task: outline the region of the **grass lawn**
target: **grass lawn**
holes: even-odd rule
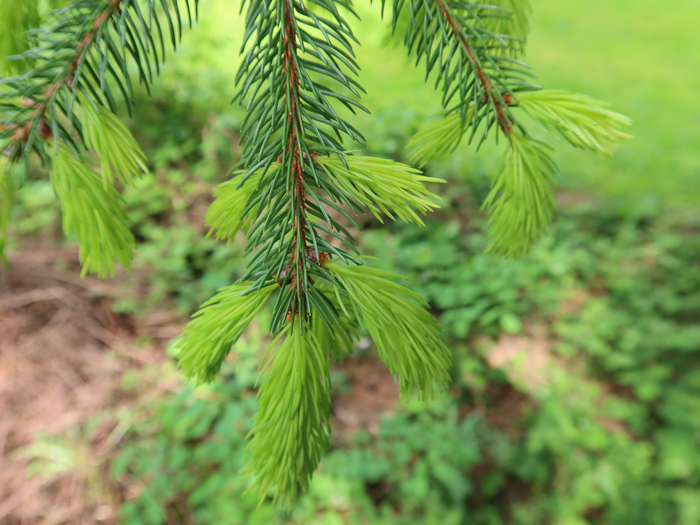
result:
[[[572,0],[532,0],[534,11],[529,58],[543,85],[584,92],[612,103],[614,108],[634,119],[631,130],[634,140],[627,142],[612,161],[599,160],[572,151],[560,155],[560,166],[570,179],[580,180],[583,184],[613,193],[657,193],[666,201],[700,205],[700,36],[700,3],[693,0],[681,0],[667,6],[651,0],[590,0],[584,3]]]

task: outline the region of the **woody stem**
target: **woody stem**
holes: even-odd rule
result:
[[[31,131],[35,129],[48,109],[53,103],[60,89],[68,82],[94,42],[101,27],[108,22],[119,7],[122,0],[110,0],[105,9],[96,16],[89,30],[84,33],[82,38],[76,47],[72,60],[66,63],[56,80],[48,86],[41,101],[36,104],[28,119],[16,130],[12,137],[13,142],[10,148],[14,151],[16,147],[29,138]]]
[[[302,127],[301,116],[298,106],[299,96],[299,75],[296,63],[296,56],[297,50],[293,8],[290,0],[284,0],[284,70],[287,81],[287,87],[286,91],[288,112],[287,117],[288,132],[286,146],[286,155],[291,157],[291,185],[293,212],[292,254],[291,267],[291,285],[295,290],[295,311],[301,312],[304,295],[305,255],[307,247],[306,240],[305,195],[302,153],[299,146],[299,133]]]
[[[512,124],[506,113],[505,106],[496,93],[497,89],[493,85],[488,76],[480,65],[478,60],[464,33],[459,25],[448,9],[443,0],[436,0],[440,11],[442,15],[450,26],[455,37],[460,40],[472,63],[476,71],[477,78],[489,101],[493,104],[496,114],[499,126],[506,135],[512,131]]]

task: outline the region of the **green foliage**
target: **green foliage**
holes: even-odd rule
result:
[[[511,146],[497,175],[488,205],[493,205],[492,238],[490,250],[510,257],[526,253],[541,233],[545,231],[551,217],[553,180],[556,167],[542,147],[536,145],[513,111],[522,96],[522,108],[548,129],[556,131],[574,146],[608,154],[627,136],[619,130],[631,122],[627,118],[602,108],[602,104],[592,99],[559,91],[544,91],[527,80],[530,75],[526,64],[516,58],[523,50],[526,35],[529,4],[525,1],[501,1],[486,5],[438,1],[410,3],[410,18],[404,40],[410,54],[415,53],[418,62],[423,61],[426,67],[426,78],[435,73],[437,87],[441,87],[443,112],[408,142],[409,158],[422,166],[455,150],[468,132],[470,144],[479,132],[479,147],[487,138],[492,128],[506,136]],[[394,5],[394,29],[396,29],[404,3],[396,1]],[[507,182],[521,187],[504,186]]]
[[[439,116],[412,137],[406,146],[409,160],[421,167],[425,166],[430,161],[443,158],[453,152],[459,145],[466,130],[461,117],[458,113],[454,112],[448,115]],[[473,113],[474,106],[470,104],[466,120],[470,120]]]
[[[148,87],[153,78],[152,65],[157,73],[166,53],[160,19],[164,19],[174,48],[181,34],[182,24],[178,2],[172,3],[173,17],[169,5],[147,1],[144,6],[130,0],[73,2],[52,11],[42,22],[43,28],[32,33],[31,47],[17,57],[17,67],[31,69],[2,80],[0,95],[0,145],[4,155],[15,163],[34,153],[49,167],[57,159],[62,159],[62,166],[52,171],[62,171],[64,179],[69,176],[65,169],[75,170],[71,177],[75,180],[81,179],[91,168],[66,161],[66,149],[79,156],[80,142],[100,155],[105,196],[111,194],[107,184],[116,176],[125,184],[133,184],[133,176],[146,171],[143,154],[127,129],[112,113],[118,110],[113,90],[118,90],[130,114],[134,96],[128,57],[136,63],[139,81]],[[88,234],[84,226],[74,225],[81,230],[77,240],[91,244],[81,246],[82,260],[87,261],[84,272],[97,271],[100,277],[113,272],[114,261],[106,259],[114,255],[117,261],[128,268],[131,257],[125,222],[111,220],[100,224],[100,228]],[[36,2],[5,0],[0,5],[0,60],[5,60],[7,52],[18,52],[27,47],[24,31],[37,23]],[[111,209],[112,218],[124,216],[113,208],[115,200],[111,195],[102,205],[95,201],[98,194],[92,191],[92,202],[78,203],[81,194],[75,192],[63,217],[73,217],[78,207],[83,207],[82,217],[87,217],[85,207],[94,206]],[[192,18],[189,3],[184,1],[190,25]],[[96,236],[101,236],[102,248],[96,251]],[[160,54],[153,37],[160,39]],[[76,102],[83,110],[75,111]],[[6,23],[13,25],[7,31]]]
[[[433,2],[423,1],[408,4],[395,0],[393,4],[394,24],[402,9],[409,7],[411,16],[404,38],[404,43],[409,53],[415,53],[417,63],[423,61],[425,65],[427,78],[434,72],[437,87],[443,92],[441,103],[444,109],[452,107],[459,111],[464,128],[471,127],[470,143],[483,121],[485,127],[479,142],[485,140],[491,128],[496,124],[502,127],[504,134],[517,123],[503,97],[517,90],[532,89],[533,85],[526,80],[529,74],[527,65],[506,55],[503,51],[518,47],[519,35],[496,33],[501,19],[509,19],[511,12],[488,5],[440,0]],[[472,119],[466,119],[473,103]]]
[[[423,223],[413,208],[425,215],[436,207],[435,201],[440,199],[425,188],[423,182],[446,182],[442,180],[420,176],[420,171],[390,160],[371,157],[353,156],[341,157],[317,157],[317,163],[321,165],[332,180],[347,194],[367,208],[382,223],[381,212],[394,221],[392,212],[399,218],[407,222]]]
[[[243,181],[235,177],[218,185],[214,191],[215,200],[207,209],[206,222],[211,227],[210,234],[217,229],[216,239],[232,239],[236,233],[242,230],[247,233],[257,212],[257,207],[253,207],[247,214],[246,207],[250,198],[260,181],[261,172],[255,172]],[[240,169],[235,175],[240,176],[244,174]]]
[[[697,364],[700,275],[696,216],[657,208],[653,202],[631,201],[602,206],[590,202],[563,207],[549,237],[535,246],[528,258],[506,262],[483,253],[488,243],[486,220],[478,216],[461,223],[463,189],[443,206],[444,220],[428,219],[424,227],[397,222],[382,230],[369,228],[363,236],[363,250],[381,258],[372,264],[412,278],[411,288],[428,301],[444,328],[443,337],[454,356],[452,389],[426,405],[417,400],[398,406],[397,413],[384,419],[376,431],[333,432],[332,445],[305,493],[287,510],[259,504],[253,479],[240,472],[250,459],[246,438],[256,411],[255,392],[260,349],[269,344],[265,323],[271,312],[261,309],[261,323],[251,323],[236,345],[236,357],[222,363],[222,381],[194,391],[186,385],[129,413],[134,419],[111,466],[112,475],[133,497],[124,502],[119,521],[136,525],[161,525],[181,515],[198,524],[334,524],[405,525],[416,523],[493,525],[570,522],[597,525],[694,525],[698,491]],[[508,317],[520,319],[519,340],[545,336],[552,344],[551,355],[566,367],[544,372],[549,382],[531,391],[487,363],[490,339],[497,340],[504,333]],[[132,383],[137,392],[151,381],[147,373],[170,377],[174,370],[139,371]],[[43,449],[34,448],[36,470],[41,464]],[[343,296],[346,310],[353,305]],[[335,298],[328,286],[323,292]]]
[[[315,2],[318,14],[302,6],[281,1],[268,3],[255,0],[245,4],[248,9],[244,42],[246,53],[237,77],[239,88],[234,100],[246,101],[248,110],[241,128],[241,139],[244,146],[240,165],[246,168],[244,179],[261,168],[260,183],[249,198],[248,207],[256,206],[259,212],[247,236],[247,253],[258,252],[249,261],[245,278],[253,280],[258,288],[266,285],[284,272],[289,286],[284,287],[275,305],[271,333],[279,332],[289,309],[303,317],[311,315],[310,297],[315,297],[313,279],[326,277],[326,272],[307,258],[307,249],[312,249],[318,262],[321,253],[335,255],[347,261],[350,255],[328,242],[328,233],[351,248],[353,240],[351,234],[326,211],[325,206],[338,207],[327,199],[354,209],[359,208],[342,188],[331,179],[322,175],[315,165],[316,156],[330,154],[343,156],[347,153],[341,142],[343,136],[364,143],[362,135],[338,115],[331,100],[350,109],[365,109],[360,104],[326,85],[338,85],[356,96],[362,88],[354,79],[357,69],[351,43],[357,41],[334,1],[322,0]],[[353,13],[349,5],[338,3],[346,10]]]
[[[451,365],[450,352],[440,339],[440,327],[436,320],[423,308],[428,305],[417,294],[407,287],[389,280],[400,276],[388,272],[363,266],[352,266],[333,263],[328,265],[331,274],[342,285],[363,328],[373,338],[380,356],[394,376],[400,380],[401,395],[409,398],[417,387],[419,400],[433,399],[436,391],[442,391],[450,379],[448,372]]]
[[[274,499],[288,505],[297,498],[299,491],[306,491],[310,480],[329,444],[330,426],[330,377],[328,369],[329,355],[327,347],[322,347],[313,331],[294,322],[272,342],[266,354],[274,348],[274,352],[263,368],[268,371],[257,394],[258,408],[249,446],[252,458],[245,470],[255,476],[255,485],[250,488],[256,491],[261,504],[270,490],[274,488]],[[278,340],[286,332],[287,336],[277,345]]]
[[[1,0],[0,5],[0,75],[14,74],[26,69],[32,65],[33,61],[29,59],[16,59],[29,48],[28,38],[26,32],[39,26],[40,19],[37,0]]]
[[[537,246],[526,260],[495,263],[481,252],[488,241],[483,230],[460,232],[456,224],[427,223],[427,229],[403,228],[388,236],[375,232],[369,239],[374,252],[383,259],[386,267],[417,279],[416,290],[441,312],[440,319],[450,340],[483,334],[495,337],[504,330],[503,318],[508,315],[520,317],[523,325],[544,325],[556,347],[556,355],[567,368],[552,373],[551,384],[530,393],[537,402],[529,418],[522,420],[522,441],[514,440],[497,454],[497,494],[510,491],[503,482],[512,475],[532,488],[526,502],[513,502],[509,505],[519,524],[555,520],[621,525],[630,523],[659,524],[680,521],[694,512],[686,494],[697,494],[696,468],[695,405],[700,393],[696,386],[697,350],[700,346],[697,316],[700,285],[697,262],[698,238],[687,229],[698,221],[634,203],[600,208],[585,205],[577,209],[565,209],[548,241]],[[489,401],[489,392],[500,380],[472,353],[455,351],[467,407]],[[495,418],[505,407],[495,406]],[[483,500],[475,510],[485,510]]]
[[[12,145],[15,154],[35,152],[45,161],[50,162],[40,130],[44,126],[52,130],[55,140],[71,145],[76,141],[71,132],[74,128],[81,130],[81,117],[72,110],[79,98],[87,99],[94,105],[103,105],[115,113],[117,108],[113,88],[120,92],[130,113],[133,100],[133,88],[127,58],[131,58],[137,66],[139,81],[148,84],[152,79],[152,66],[157,71],[165,56],[163,33],[159,19],[163,19],[174,48],[181,33],[180,9],[177,3],[173,4],[174,17],[170,12],[170,6],[147,2],[143,8],[136,2],[125,2],[118,18],[114,15],[120,9],[121,1],[93,2],[75,2],[53,11],[44,23],[49,29],[37,33],[35,45],[21,56],[27,60],[36,60],[37,64],[25,74],[3,79],[4,89],[0,95],[0,104],[3,110],[11,111],[4,131],[0,132],[0,143],[9,138],[15,128],[24,127],[23,141]],[[11,101],[19,98],[31,100],[32,104],[19,107]],[[186,11],[191,22],[190,4],[185,1]],[[160,53],[154,39],[155,35],[159,40]]]
[[[543,232],[547,229],[554,207],[552,191],[556,166],[549,153],[550,148],[545,144],[515,132],[510,135],[511,147],[505,152],[490,192],[483,204],[490,212],[490,223],[491,242],[487,250],[505,254],[511,257],[526,253]]]
[[[632,123],[630,119],[607,109],[608,104],[584,95],[554,90],[522,92],[518,97],[520,107],[549,131],[559,134],[562,138],[575,147],[611,156],[613,151],[619,147],[621,140],[633,138],[619,129]]]
[[[132,257],[132,250],[135,245],[134,237],[127,227],[129,220],[120,206],[121,197],[113,186],[104,187],[99,181],[103,178],[88,165],[89,159],[77,156],[66,146],[61,145],[53,161],[51,180],[62,207],[64,233],[68,235],[74,233],[80,246],[80,261],[83,268],[82,274],[92,271],[103,277],[114,274],[114,263],[115,259],[128,270]]]
[[[152,435],[150,440],[133,440],[124,446],[118,458],[111,466],[111,476],[122,479],[149,479],[137,498],[126,503],[121,510],[120,522],[136,525],[158,525],[166,523],[167,507],[181,494],[187,494],[186,505],[192,508],[198,522],[210,523],[259,524],[268,523],[274,512],[266,506],[256,510],[257,502],[254,496],[241,496],[249,485],[239,473],[247,458],[245,452],[248,422],[256,410],[254,395],[242,398],[240,380],[218,388],[213,399],[194,396],[190,388],[164,402],[150,403],[146,413],[139,413],[132,432],[139,435]],[[206,479],[198,474],[205,471],[210,472]]]
[[[147,171],[144,154],[125,125],[103,107],[93,104],[82,97],[85,115],[82,130],[86,148],[93,150],[99,157],[101,166],[100,174],[91,167],[93,160],[79,152],[73,143],[58,142],[56,151],[50,150],[52,162],[52,182],[63,207],[64,230],[67,236],[73,231],[80,246],[84,274],[95,271],[99,276],[114,275],[114,261],[120,263],[124,268],[129,269],[135,240],[129,229],[131,222],[121,207],[122,198],[112,185],[116,177],[124,185],[134,185],[134,179]],[[4,194],[3,213],[8,222],[11,211],[11,180],[8,169]],[[5,243],[6,231],[0,220],[0,243]],[[95,187],[94,176],[102,179],[102,188]]]
[[[114,181],[115,176],[124,185],[134,186],[134,178],[149,172],[145,164],[146,157],[126,126],[112,113],[100,106],[95,105],[82,98],[82,107],[85,115],[82,121],[82,130],[85,146],[95,151],[101,160],[101,172],[105,188]]]
[[[340,0],[312,0],[313,8],[285,0],[247,0],[242,49],[243,61],[236,77],[237,91],[233,100],[247,107],[240,129],[241,157],[230,172],[234,178],[219,185],[206,219],[217,238],[231,240],[241,228],[246,233],[245,271],[204,306],[186,328],[180,348],[181,367],[197,384],[213,381],[228,352],[276,288],[268,332],[279,344],[260,395],[260,411],[254,432],[251,467],[262,498],[272,489],[277,500],[288,501],[297,496],[298,484],[304,490],[328,443],[330,354],[342,359],[359,325],[369,332],[391,372],[399,378],[403,396],[409,398],[416,387],[421,400],[431,399],[450,382],[451,354],[440,338],[440,326],[415,291],[391,281],[397,275],[365,267],[346,221],[359,230],[349,213],[369,211],[382,222],[384,215],[423,225],[422,215],[436,208],[437,196],[425,189],[422,172],[391,160],[355,155],[345,146],[348,141],[367,146],[363,135],[342,115],[367,109],[356,100],[364,90],[355,79],[359,70],[352,45],[358,41],[344,14],[356,15],[350,3]],[[63,204],[64,230],[76,230],[84,272],[114,273],[114,259],[129,269],[134,238],[112,183],[139,188],[136,178],[147,171],[143,152],[116,116],[118,90],[129,115],[134,101],[133,76],[148,89],[165,56],[163,23],[175,48],[181,36],[181,6],[192,24],[189,0],[170,5],[128,0],[78,1],[53,12],[23,57],[37,62],[28,72],[3,80],[0,107],[4,111],[0,139],[4,153],[13,163],[34,154],[53,169],[52,181]],[[527,33],[528,2],[511,0],[490,5],[441,0],[410,3],[392,2],[394,30],[404,10],[406,48],[435,80],[442,93],[443,120],[412,140],[413,157],[422,163],[454,149],[466,133],[481,145],[493,130],[511,144],[485,204],[492,212],[491,250],[511,256],[526,252],[546,227],[551,216],[554,165],[541,143],[533,140],[513,114],[519,92],[540,89],[529,82],[528,66],[518,59]],[[551,118],[538,119],[573,142],[576,124],[561,102]],[[590,121],[581,125],[598,145],[624,137],[615,130],[625,120],[608,114],[604,133],[593,134]],[[82,150],[94,150],[100,158],[102,187],[96,185],[97,174]],[[137,225],[139,238],[163,234],[157,227]],[[543,112],[543,99],[530,98],[525,107],[532,113]],[[501,323],[511,331],[518,331],[518,320],[504,315]],[[580,114],[589,120],[602,115],[596,105]]]
[[[256,509],[258,498],[242,494],[251,482],[238,473],[248,459],[245,436],[256,410],[254,390],[257,349],[265,343],[262,329],[254,322],[236,346],[236,363],[223,362],[223,381],[213,387],[167,396],[149,403],[124,440],[112,473],[137,496],[123,503],[122,523],[167,523],[175,514],[199,524],[248,523],[470,523],[481,524],[584,523],[596,525],[694,525],[698,522],[697,383],[698,313],[697,217],[676,221],[669,210],[658,211],[641,198],[613,207],[594,207],[590,202],[577,209],[564,208],[550,236],[534,247],[529,257],[507,263],[482,254],[488,243],[485,225],[472,211],[459,180],[452,179],[446,191],[455,199],[442,205],[441,220],[425,220],[426,228],[390,224],[386,233],[369,228],[361,238],[363,251],[381,257],[377,265],[415,280],[411,287],[430,304],[444,328],[443,337],[455,356],[453,398],[441,397],[426,409],[417,404],[399,407],[398,414],[383,421],[378,432],[339,436],[308,490],[288,513],[265,506]],[[135,220],[134,233],[144,242],[135,259],[148,271],[150,302],[173,295],[185,311],[240,274],[242,257],[236,242],[227,247],[203,238],[193,211],[207,201],[209,176],[212,166],[181,167],[190,160],[191,140],[179,134],[152,157],[160,169],[126,190],[127,209]],[[509,331],[528,339],[532,327],[542,327],[570,369],[553,386],[533,395],[525,417],[513,410],[513,393],[504,373],[490,368],[481,357],[477,341]],[[33,221],[50,206],[41,204],[49,187],[34,180],[17,197],[35,203]],[[317,284],[339,312],[343,312],[330,286]],[[182,133],[182,127],[173,125],[167,132]],[[504,418],[514,424],[503,429]]]
[[[250,287],[250,283],[239,283],[220,290],[218,294],[202,305],[185,329],[183,337],[179,343],[179,364],[186,377],[194,379],[197,385],[213,381],[218,375],[223,361],[248,325],[263,305],[275,287],[271,286],[244,296],[245,291]]]

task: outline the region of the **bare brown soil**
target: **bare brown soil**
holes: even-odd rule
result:
[[[107,417],[100,422],[87,443],[80,441],[79,426],[109,408],[130,406],[139,402],[119,387],[126,371],[163,360],[158,336],[179,331],[179,327],[164,325],[157,315],[138,327],[131,317],[114,314],[111,309],[112,299],[126,293],[109,282],[79,277],[77,250],[65,250],[21,252],[10,259],[11,268],[0,270],[0,523],[4,525],[113,523],[117,504],[107,491],[102,494],[91,494],[87,483],[108,486],[93,478],[101,476],[99,458],[109,452],[107,448],[114,445],[117,422]],[[41,435],[63,436],[83,444],[71,449],[81,452],[72,456],[65,451],[49,449],[43,451],[26,449],[34,438]],[[56,465],[56,472],[47,476],[29,476],[27,472],[28,456],[43,455],[46,465]],[[132,345],[134,338],[150,338],[151,344]]]
[[[367,356],[354,359],[347,359],[341,368],[347,378],[348,392],[335,394],[333,398],[333,415],[343,433],[349,433],[360,428],[367,430],[374,434],[378,433],[381,418],[394,412],[397,405],[400,391],[398,382],[394,379],[384,363],[376,359]]]
[[[169,311],[152,312],[143,320],[113,313],[113,299],[134,293],[114,281],[80,277],[77,250],[26,250],[13,255],[9,269],[0,268],[0,525],[63,525],[116,524],[121,499],[136,496],[139,487],[121,487],[109,479],[108,468],[123,432],[116,414],[180,386],[157,380],[134,391],[121,389],[121,383],[127,373],[151,366],[158,367],[165,361],[164,342],[179,334],[186,320]],[[377,433],[381,418],[395,411],[399,394],[399,387],[382,362],[366,356],[347,360],[340,369],[347,379],[347,390],[334,394],[333,415],[334,439],[340,443],[359,428]],[[36,439],[43,443],[67,443],[65,449],[37,449]],[[86,422],[96,422],[97,428],[86,434]]]

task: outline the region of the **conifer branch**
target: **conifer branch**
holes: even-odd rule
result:
[[[11,122],[12,135],[4,154],[9,158],[14,160],[19,159],[23,149],[30,150],[38,132],[41,139],[47,140],[52,137],[52,132],[44,117],[46,113],[56,101],[59,91],[65,86],[72,90],[73,86],[73,78],[78,68],[83,62],[98,34],[102,31],[104,26],[119,9],[122,0],[110,0],[94,13],[91,22],[87,24],[73,51],[51,83],[43,89],[43,93],[38,100],[27,98],[25,104],[31,107],[31,111],[21,118]]]
[[[216,199],[207,213],[207,222],[219,238],[229,239],[241,228],[246,234],[251,258],[245,273],[235,286],[237,296],[225,288],[193,318],[180,344],[180,365],[189,376],[208,381],[239,334],[240,319],[248,320],[259,303],[245,301],[273,289],[279,290],[273,298],[270,332],[275,336],[268,361],[263,360],[263,377],[258,395],[259,407],[251,442],[252,459],[247,471],[256,478],[254,487],[262,499],[271,491],[284,503],[305,488],[328,443],[330,403],[329,359],[341,360],[350,351],[359,326],[371,332],[386,363],[401,382],[403,394],[409,397],[415,385],[426,399],[449,380],[449,352],[439,340],[439,327],[417,295],[383,277],[393,277],[365,267],[354,245],[354,237],[335,217],[341,215],[360,231],[350,214],[369,210],[377,216],[422,223],[420,215],[436,209],[438,198],[423,185],[429,180],[417,170],[390,160],[356,155],[342,146],[345,137],[363,143],[363,136],[339,115],[335,107],[339,103],[351,110],[365,110],[360,103],[340,93],[337,86],[358,96],[362,88],[352,77],[358,70],[351,43],[356,40],[339,7],[352,13],[351,5],[335,0],[310,0],[315,10],[292,0],[250,0],[246,17],[245,54],[237,79],[239,88],[235,98],[248,109],[241,131],[244,154],[233,170],[233,178],[216,187]],[[344,243],[342,249],[329,242],[334,238]],[[383,312],[397,307],[396,317]],[[207,329],[216,335],[205,339]],[[219,299],[228,293],[232,301]]]
[[[360,329],[371,335],[381,358],[400,383],[402,396],[429,399],[449,384],[450,353],[440,338],[440,326],[418,294],[395,281],[399,276],[366,266],[353,237],[360,229],[350,214],[369,211],[382,222],[385,217],[423,224],[421,216],[437,208],[438,199],[424,184],[438,181],[405,164],[356,154],[346,149],[344,140],[365,144],[362,134],[338,114],[338,108],[367,111],[358,101],[361,91],[353,47],[357,40],[342,12],[355,15],[349,0],[291,0],[245,0],[246,25],[234,99],[247,107],[241,128],[242,154],[229,179],[217,187],[205,220],[217,238],[231,240],[240,229],[246,234],[248,263],[243,276],[202,305],[179,340],[179,367],[198,384],[216,379],[222,363],[260,309],[270,302],[272,343],[261,361],[261,385],[257,396],[259,408],[252,433],[250,473],[261,501],[272,491],[276,500],[288,502],[306,487],[330,441],[330,359],[342,360],[352,349]],[[35,46],[18,57],[32,69],[1,81],[0,164],[14,163],[34,152],[51,168],[51,180],[62,205],[64,231],[78,238],[83,272],[114,273],[115,260],[128,269],[135,242],[114,181],[129,185],[146,170],[145,156],[123,123],[115,117],[117,89],[130,113],[133,100],[132,72],[148,88],[166,55],[159,15],[163,17],[174,49],[181,35],[179,0],[173,0],[174,17],[165,0],[78,0],[50,15],[51,26],[31,37]],[[494,0],[488,5],[459,0],[414,0],[393,0],[393,27],[406,26],[404,44],[442,91],[441,117],[410,140],[410,158],[420,165],[454,150],[468,133],[470,144],[481,129],[480,145],[492,131],[508,139],[507,149],[484,206],[490,211],[490,250],[512,256],[523,254],[546,228],[554,209],[553,181],[556,168],[547,146],[533,139],[515,115],[523,110],[547,129],[577,147],[608,155],[627,136],[619,129],[629,121],[590,98],[564,92],[544,91],[530,83],[528,65],[519,60],[527,33],[528,0]],[[0,169],[0,258],[15,187],[10,171]],[[91,150],[100,160],[82,154]]]
[[[546,128],[577,147],[609,155],[628,136],[619,129],[630,123],[628,118],[602,108],[603,104],[590,98],[558,91],[547,91],[527,81],[529,67],[516,57],[521,54],[528,29],[527,18],[529,7],[527,0],[495,0],[486,5],[458,0],[420,0],[409,4],[411,18],[404,41],[410,53],[415,48],[418,61],[425,60],[427,76],[437,68],[436,87],[441,85],[443,94],[443,110],[436,119],[408,141],[409,159],[420,166],[455,151],[468,131],[470,144],[479,129],[483,130],[479,145],[486,139],[493,125],[497,123],[496,141],[501,133],[508,139],[508,151],[484,206],[490,211],[490,251],[511,256],[524,254],[546,228],[553,209],[553,176],[558,169],[541,144],[531,139],[529,132],[515,116],[515,110],[521,108]],[[394,28],[404,3],[400,0],[394,0]],[[526,177],[513,188],[507,180]],[[503,29],[509,30],[510,34],[498,33]],[[458,102],[450,102],[458,95]]]
[[[512,101],[512,94],[508,93],[502,94],[500,90],[496,89],[493,81],[490,76],[485,70],[471,45],[469,43],[466,34],[455,18],[450,7],[445,0],[435,0],[439,8],[440,14],[450,29],[454,38],[460,42],[462,48],[462,52],[467,56],[475,72],[475,74],[481,87],[482,104],[486,102],[491,104],[496,115],[498,125],[506,136],[512,129],[515,121],[508,108],[508,104]],[[475,102],[478,109],[479,102]],[[485,126],[489,127],[488,122]]]
[[[178,2],[184,1],[190,25],[192,21],[188,0],[173,0],[175,15],[171,17],[169,4],[155,0],[77,0],[52,12],[48,18],[49,28],[34,31],[30,39],[34,46],[18,57],[10,57],[33,65],[27,71],[0,81],[0,150],[9,162],[16,163],[35,152],[48,167],[61,160],[62,169],[52,169],[54,179],[60,171],[65,180],[72,180],[71,191],[58,193],[64,206],[71,206],[64,213],[64,218],[87,205],[78,201],[82,196],[95,195],[90,177],[99,175],[90,165],[90,158],[81,154],[85,149],[94,151],[100,159],[104,198],[109,200],[110,220],[100,226],[111,230],[78,234],[81,254],[94,254],[80,260],[91,261],[84,267],[101,275],[113,273],[113,256],[128,269],[133,243],[123,231],[129,229],[125,214],[117,210],[120,201],[112,199],[110,186],[117,178],[124,184],[133,184],[134,178],[147,171],[144,154],[124,124],[116,118],[117,105],[113,89],[119,90],[130,113],[133,102],[132,70],[128,66],[129,57],[137,67],[139,79],[147,88],[153,79],[151,64],[158,71],[165,56],[165,49],[159,16],[165,18],[174,49],[182,31]],[[100,236],[120,241],[102,246]],[[161,53],[157,50],[152,33],[156,33],[160,41]],[[67,161],[67,150],[72,151],[73,161]]]
[[[306,196],[302,159],[301,139],[298,135],[302,129],[301,111],[297,105],[300,98],[297,46],[294,9],[290,0],[283,0],[284,11],[283,64],[287,84],[285,90],[287,113],[287,128],[286,147],[282,155],[282,163],[291,155],[290,170],[290,182],[291,202],[293,210],[292,224],[291,255],[289,274],[289,286],[294,289],[294,297],[290,312],[293,315],[297,314],[301,318],[306,316],[305,290],[308,286],[307,259],[307,233],[305,208]],[[314,152],[308,152],[313,161]],[[314,256],[319,257],[318,251]]]

